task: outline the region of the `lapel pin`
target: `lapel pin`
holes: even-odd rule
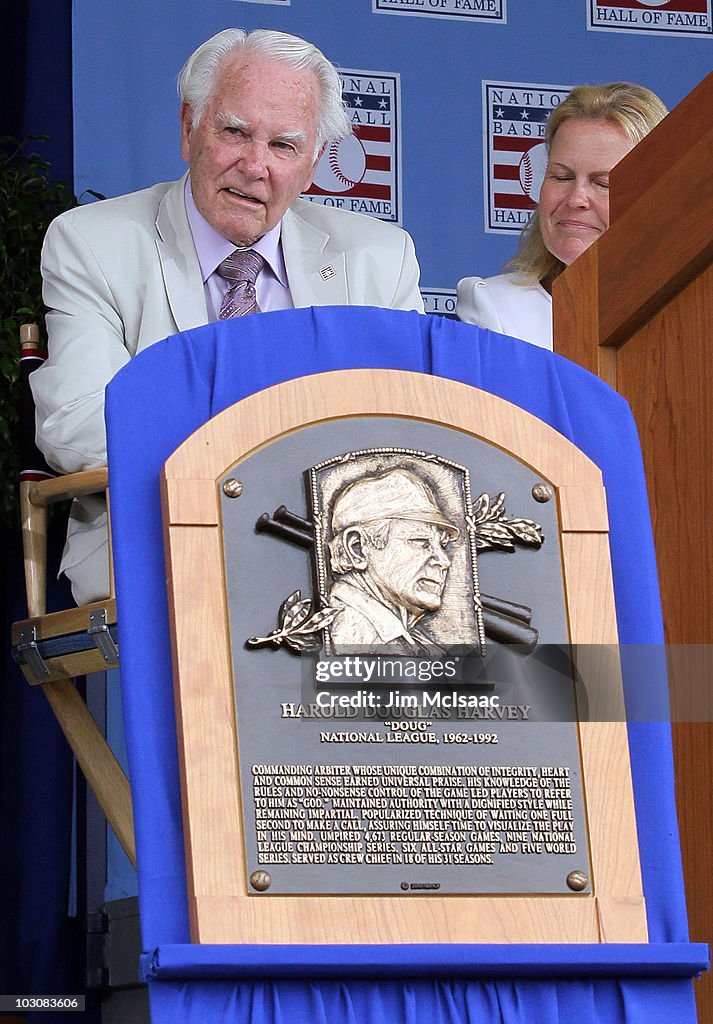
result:
[[[320,270],[320,275],[324,281],[326,281],[332,278],[336,275],[336,271],[332,265],[328,265]]]

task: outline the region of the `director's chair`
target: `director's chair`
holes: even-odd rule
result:
[[[12,624],[12,655],[30,685],[41,686],[82,771],[108,821],[134,868],[136,860],[131,797],[128,780],[73,682],[76,677],[116,667],[119,661],[116,607],[112,584],[108,599],[48,614],[46,604],[48,505],[91,494],[107,493],[107,468],[57,476],[46,466],[34,443],[34,410],[28,376],[46,357],[39,343],[39,330],[36,324],[25,324],[20,329],[20,365],[22,461],[19,488],[28,618]]]

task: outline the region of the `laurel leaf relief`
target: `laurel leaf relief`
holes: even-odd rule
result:
[[[312,604],[311,599],[301,599],[301,593],[298,589],[282,602],[278,616],[279,627],[263,637],[250,637],[246,642],[249,647],[271,646],[278,647],[284,643],[290,649],[300,652],[318,649],[321,644],[321,639],[318,635],[332,622],[341,609],[328,607],[319,610],[310,615]]]
[[[481,550],[496,548],[503,550],[513,551],[516,544],[540,547],[544,540],[541,526],[532,520],[520,517],[506,518],[504,491],[492,498],[486,493],[480,495],[474,504],[473,515],[466,517],[468,528],[474,538],[476,549]]]

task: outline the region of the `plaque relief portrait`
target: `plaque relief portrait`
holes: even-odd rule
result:
[[[485,655],[486,637],[518,648],[523,654],[535,649],[538,637],[530,607],[480,592],[477,554],[491,550],[512,553],[518,547],[540,548],[544,538],[538,522],[506,513],[504,491],[491,496],[485,491],[472,501],[469,469],[437,454],[390,446],[343,452],[304,471],[307,514],[280,505],[272,514],[262,513],[254,528],[309,551],[314,587],[311,597],[293,589],[277,608],[277,627],[264,635],[248,637],[247,648],[271,647],[299,653],[411,655],[451,653]]]
[[[432,454],[390,449],[372,449],[344,454],[309,470],[312,517],[315,524],[315,557],[320,607],[335,613],[324,631],[325,651],[336,654],[360,653],[413,654],[463,648],[481,650],[484,641],[475,546],[472,530],[472,505],[468,470]]]

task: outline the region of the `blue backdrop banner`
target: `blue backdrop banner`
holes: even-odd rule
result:
[[[365,0],[317,3],[313,0],[107,0],[74,0],[74,49],[75,181],[78,195],[91,202],[88,188],[109,197],[180,176],[185,168],[180,157],[176,74],[197,44],[227,26],[272,28],[301,35],[318,45],[341,72],[355,136],[327,150],[319,166],[308,198],[401,223],[414,237],[429,311],[451,307],[456,283],[462,276],[497,274],[515,250],[517,234],[536,205],[543,166],[545,117],[574,84],[634,80],[656,91],[670,109],[712,69],[713,44],[710,0]]]

